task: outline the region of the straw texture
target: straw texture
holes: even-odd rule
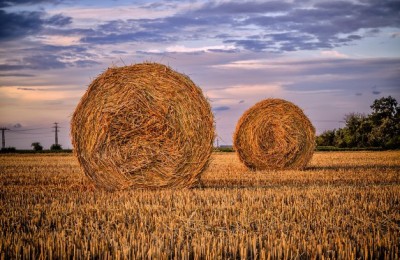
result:
[[[214,121],[210,106],[199,88],[186,76],[176,72],[164,65],[153,63],[143,63],[130,66],[108,69],[91,83],[74,112],[71,123],[71,135],[75,154],[86,175],[95,182],[96,186],[111,190],[117,190],[129,188],[145,188],[186,187],[194,184],[208,164],[212,149],[214,137]]]
[[[245,112],[237,123],[236,130],[234,136],[234,147],[241,161],[249,168],[255,170],[278,169],[301,169],[305,167],[312,157],[315,146],[315,129],[308,118],[306,117],[301,109],[292,103],[281,99],[266,99],[256,104]]]

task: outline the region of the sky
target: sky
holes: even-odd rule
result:
[[[204,94],[210,101],[215,118],[218,144],[232,145],[232,137],[237,121],[246,109],[265,98],[279,98],[291,101],[300,107],[310,119],[319,134],[326,130],[343,127],[345,115],[354,112],[367,114],[371,112],[370,106],[376,98],[391,96],[400,102],[400,0],[347,0],[237,1],[171,0],[137,1],[119,0],[107,1],[95,0],[0,0],[0,127],[6,127],[6,146],[12,146],[18,149],[32,149],[31,143],[40,142],[47,150],[54,141],[54,121],[59,123],[59,143],[65,148],[72,148],[69,132],[70,119],[75,108],[90,82],[109,67],[128,65],[148,61],[166,64],[177,71],[186,74],[202,89]]]

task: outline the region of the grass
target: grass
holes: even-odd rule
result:
[[[202,184],[193,189],[135,190],[110,193],[95,189],[82,173],[75,158],[70,154],[25,154],[0,156],[0,259],[19,258],[115,258],[229,259],[246,258],[260,259],[275,258],[293,259],[315,258],[365,258],[398,259],[400,250],[400,151],[386,151],[382,152],[316,152],[309,167],[304,171],[275,171],[251,172],[241,165],[234,153],[215,153],[209,169],[202,177]]]

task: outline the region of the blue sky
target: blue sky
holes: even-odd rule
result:
[[[260,100],[271,97],[289,100],[301,107],[317,129],[317,133],[342,126],[344,116],[350,112],[369,113],[373,99],[391,95],[400,102],[400,1],[375,0],[343,1],[306,0],[278,1],[149,1],[7,0],[0,0],[0,126],[8,127],[11,131],[6,131],[6,146],[29,149],[32,142],[39,141],[47,148],[55,141],[51,127],[55,121],[60,123],[60,142],[64,148],[71,148],[69,133],[69,120],[79,100],[92,80],[109,66],[121,66],[145,61],[160,62],[190,76],[210,100],[215,116],[219,144],[232,144],[232,135],[237,121],[245,110]]]

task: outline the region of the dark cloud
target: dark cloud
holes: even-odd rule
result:
[[[52,16],[46,19],[43,18],[47,13],[34,11],[32,12],[25,11],[21,12],[11,13],[0,9],[0,41],[4,41],[13,40],[20,38],[26,37],[32,35],[39,35],[40,32],[48,26],[61,27],[72,23],[72,18],[64,16],[60,14]]]
[[[56,14],[58,15],[55,15],[46,20],[45,21],[47,25],[54,26],[62,27],[72,23],[72,18],[70,17],[65,16],[61,14]]]
[[[90,67],[100,64],[99,62],[92,60],[79,60],[73,63],[73,65],[77,67]]]
[[[233,2],[207,3],[196,9],[181,12],[173,16],[153,19],[142,19],[112,20],[86,31],[82,31],[78,34],[85,36],[81,39],[81,43],[100,44],[114,44],[132,42],[151,42],[172,43],[180,41],[211,39],[219,39],[226,43],[232,43],[239,48],[255,52],[284,52],[300,50],[309,50],[328,49],[346,45],[366,37],[371,37],[371,33],[385,27],[400,27],[399,4],[394,1],[385,1],[381,2],[367,1],[360,2],[354,1],[336,1],[311,3],[278,1],[258,2],[253,1],[239,2]],[[62,26],[70,22],[69,18],[54,17],[55,21],[61,20],[57,25]],[[145,6],[156,8],[163,8],[167,5],[159,3],[153,3]],[[209,50],[216,52],[235,52],[232,50]],[[62,31],[66,34],[74,34],[76,29],[69,31]],[[364,29],[370,33],[360,34],[360,29]],[[248,34],[255,30],[258,34]]]
[[[381,94],[381,91],[378,90],[376,86],[372,87],[372,94],[377,95]]]
[[[113,44],[129,42],[164,42],[168,40],[168,37],[164,36],[160,34],[150,32],[146,32],[142,31],[143,32],[127,33],[120,33],[122,34],[114,33],[96,36],[92,36],[81,38],[81,42],[93,44]]]
[[[362,93],[360,92],[358,92],[354,95],[358,96],[362,96]]]
[[[240,104],[244,103],[246,101],[244,100],[240,100],[239,103]]]
[[[89,53],[87,47],[77,46],[63,46],[44,45],[37,47],[24,49],[23,52],[28,54],[20,60],[13,60],[6,64],[0,64],[0,71],[11,71],[27,69],[36,70],[59,69],[70,67],[90,67],[99,64],[95,59],[97,56]]]
[[[227,43],[234,43],[236,46],[241,47],[247,50],[256,51],[254,52],[263,51],[269,48],[272,49],[274,49],[272,47],[274,43],[269,41],[257,40],[249,39],[247,40],[226,40],[222,42]]]
[[[19,90],[28,91],[37,91],[40,89],[34,88],[22,87],[18,87],[20,88],[16,88]]]
[[[0,64],[0,71],[6,71],[19,70],[26,69],[27,67],[23,65],[17,64],[19,65],[13,64]]]
[[[59,56],[50,54],[46,54],[48,55],[34,55],[23,58],[22,64],[27,67],[25,68],[34,69],[57,69],[64,68],[68,65],[66,63],[61,61]]]
[[[221,107],[216,107],[212,109],[212,110],[216,112],[225,111],[230,109],[230,107],[226,106],[219,106]]]
[[[35,5],[45,3],[51,3],[56,4],[60,3],[61,0],[0,0],[0,8],[8,7],[18,5]]]
[[[19,123],[15,123],[17,124],[14,124],[13,128],[22,128],[22,125]]]
[[[215,15],[228,14],[241,14],[260,13],[281,12],[290,10],[293,6],[289,3],[281,1],[258,2],[250,1],[246,1],[244,2],[234,2],[212,3],[208,3],[203,6],[198,10],[193,13],[210,15],[209,14]]]
[[[110,52],[113,54],[127,54],[127,52],[125,51],[115,50]]]
[[[235,53],[239,51],[238,49],[208,49],[207,51],[211,52],[220,53]]]
[[[34,77],[35,75],[23,73],[2,73],[1,72],[0,77]]]
[[[12,13],[8,13],[3,10],[0,10],[0,39],[1,41],[14,39],[31,35],[35,34],[41,30],[43,25],[43,20],[41,19],[42,13],[40,12],[26,12]]]
[[[362,39],[362,35],[353,34],[361,29],[369,29],[373,30],[382,27],[400,27],[400,16],[398,15],[400,8],[397,1],[369,2],[361,3],[345,1],[331,1],[329,2],[317,3],[311,8],[307,8],[303,7],[299,4],[285,13],[277,15],[261,15],[249,16],[241,23],[244,25],[255,25],[266,31],[290,31],[290,33],[269,34],[267,37],[273,37],[277,45],[277,49],[281,51],[317,49],[335,47],[347,44],[349,42]],[[250,46],[249,50],[266,50],[263,48],[254,48],[253,45],[242,45],[241,39],[237,39],[238,44],[245,48]],[[344,37],[338,37],[344,34],[351,34]]]

